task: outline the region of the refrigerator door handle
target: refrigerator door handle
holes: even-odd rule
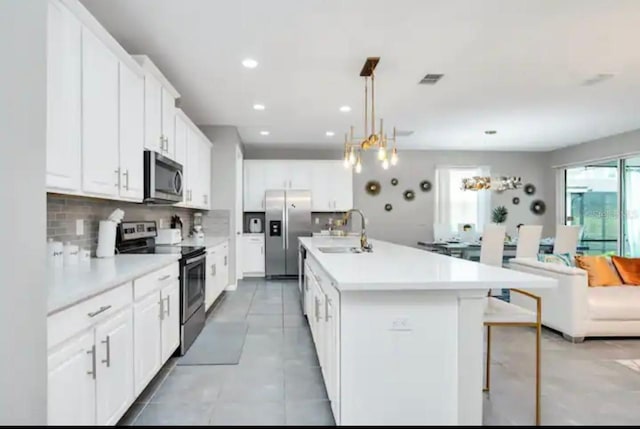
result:
[[[286,212],[287,214],[286,205],[286,199],[285,201],[282,213],[282,223],[281,227],[282,243],[282,248],[286,250],[286,237],[285,232],[288,228],[287,223],[287,219]]]
[[[286,248],[290,247],[289,246],[289,210],[288,205],[285,204],[285,215],[286,223],[285,234],[285,238]]]

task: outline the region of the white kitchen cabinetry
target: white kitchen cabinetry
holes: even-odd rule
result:
[[[186,141],[186,161],[184,165],[184,172],[185,182],[184,189],[185,201],[182,205],[186,207],[199,208],[208,210],[211,205],[210,197],[211,195],[211,144],[195,125],[189,121],[187,124]]]
[[[143,184],[144,180],[143,161],[144,117],[144,78],[130,69],[125,64],[121,63],[119,69],[120,74],[119,129],[119,165],[121,177],[120,182],[120,198],[139,202],[143,200],[144,193]]]
[[[130,306],[96,327],[95,331],[96,357],[96,421],[97,425],[115,425],[133,400],[133,330],[132,311]]]
[[[187,124],[189,120],[186,116],[181,109],[176,109],[175,124],[175,161],[179,163],[184,167],[186,162],[187,152]]]
[[[312,197],[312,211],[321,212],[345,211],[353,207],[353,186],[351,169],[345,169],[340,161],[283,160],[245,160],[244,165],[244,211],[249,212],[255,211],[260,212],[265,210],[264,194],[267,190],[284,189],[307,189],[311,191]]]
[[[179,280],[174,278],[173,282],[163,288],[160,293],[163,314],[161,318],[162,343],[162,350],[161,357],[163,363],[167,361],[180,344],[180,297]]]
[[[68,341],[54,352],[49,354],[48,361],[48,384],[47,388],[48,410],[47,424],[52,425],[80,425],[87,426],[95,424],[96,397],[95,382],[95,369],[93,365],[93,355],[95,351],[93,330]]]
[[[205,311],[207,311],[228,285],[229,272],[228,259],[228,241],[213,248],[207,250],[206,264],[207,270],[205,297]]]
[[[255,276],[265,276],[265,242],[264,235],[260,234],[243,234],[242,249],[242,254],[243,274],[248,277]]]
[[[81,94],[82,80],[81,76],[82,62],[81,44],[82,40],[82,27],[77,18],[57,0],[50,0],[48,5],[47,52],[47,146],[46,181],[47,189],[55,191],[79,191],[81,186]]]
[[[120,175],[118,145],[118,104],[119,98],[118,75],[118,59],[87,29],[83,27],[82,36],[82,189],[86,194],[100,196],[113,197],[118,196],[120,183]]]
[[[180,95],[150,59],[145,55],[134,55],[133,58],[138,62],[145,72],[144,93],[145,116],[144,128],[145,132],[144,145],[146,149],[154,151],[175,160],[175,130],[176,100]]]
[[[135,394],[139,395],[147,384],[155,375],[162,365],[160,351],[161,345],[160,304],[159,294],[155,293],[150,295],[134,304],[134,356],[135,354],[134,380]]]

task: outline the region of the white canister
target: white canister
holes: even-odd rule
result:
[[[68,242],[64,245],[64,266],[77,265],[79,258],[79,247]]]
[[[91,254],[90,250],[85,248],[81,248],[79,252],[80,252],[79,255],[80,262],[85,263],[89,263],[90,261],[90,254]]]
[[[54,267],[59,267],[63,266],[63,243],[59,241],[55,241],[49,237],[47,245],[47,252],[49,264]]]

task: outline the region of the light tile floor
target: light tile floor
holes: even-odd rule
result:
[[[227,293],[210,314],[209,320],[228,321],[247,320],[249,327],[239,365],[176,366],[177,358],[172,358],[122,419],[120,425],[328,425],[334,424],[309,330],[300,309],[297,282],[267,281],[260,279],[250,279],[240,283],[237,291]],[[580,344],[569,343],[555,332],[544,330],[542,345],[542,423],[546,425],[640,425],[640,409],[636,406],[640,400],[640,339],[606,339],[588,340]],[[528,425],[534,423],[534,331],[527,328],[494,328],[492,332],[492,368],[491,393],[484,393],[484,424],[489,425]]]

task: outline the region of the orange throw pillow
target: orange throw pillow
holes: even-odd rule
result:
[[[625,284],[636,285],[640,285],[640,258],[627,258],[615,256],[612,256],[612,260],[614,265],[621,277]]]
[[[597,286],[617,286],[622,284],[623,282],[612,265],[609,262],[606,257],[600,256],[575,256],[576,266],[587,271],[588,277],[588,285],[592,287]]]

